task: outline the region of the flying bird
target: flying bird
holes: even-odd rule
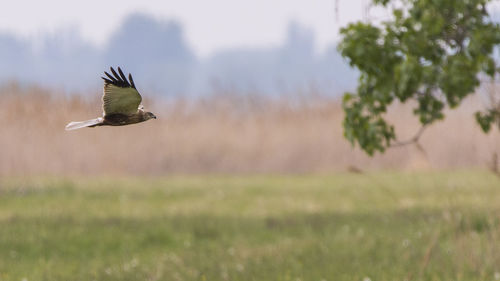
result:
[[[104,72],[107,77],[101,77],[104,81],[104,86],[102,99],[103,103],[103,117],[98,118],[85,121],[71,122],[66,126],[65,130],[73,130],[86,127],[107,126],[120,126],[138,123],[146,121],[150,119],[157,119],[153,113],[144,111],[141,104],[142,98],[135,85],[131,73],[127,78],[118,66],[118,73],[110,66],[111,74]]]

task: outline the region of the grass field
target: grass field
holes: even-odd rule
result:
[[[34,179],[24,180],[9,178],[0,179],[0,280],[294,280],[491,280],[500,279],[500,179],[488,173],[487,172],[346,174],[294,176],[209,176],[152,178]]]

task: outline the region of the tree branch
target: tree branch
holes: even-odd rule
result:
[[[397,140],[389,145],[388,148],[392,148],[404,146],[416,143],[418,144],[419,139],[427,128],[428,126],[428,124],[424,124],[419,130],[413,137],[408,140],[404,141],[397,141]]]

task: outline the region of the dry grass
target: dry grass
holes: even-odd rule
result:
[[[289,100],[266,100],[249,96],[237,98],[220,96],[196,101],[175,100],[156,102],[145,100],[145,106],[157,115],[158,119],[134,126],[84,129],[67,133],[64,128],[69,121],[94,118],[101,115],[99,92],[89,93],[93,100],[86,100],[80,96],[68,96],[63,93],[50,93],[46,90],[37,88],[23,88],[13,84],[0,88],[0,175],[25,175],[42,174],[65,175],[111,174],[154,175],[169,173],[272,173],[323,172],[344,170],[403,169],[441,169],[485,167],[490,163],[493,153],[500,153],[500,137],[497,131],[489,135],[483,135],[471,116],[480,103],[471,100],[459,110],[448,114],[446,121],[432,126],[420,140],[425,153],[412,146],[391,149],[384,156],[368,157],[358,149],[353,149],[343,137],[341,125],[343,114],[338,101],[334,99],[314,96]],[[389,118],[395,122],[401,139],[412,136],[418,129],[418,124],[411,115],[411,108],[407,106],[395,106]]]

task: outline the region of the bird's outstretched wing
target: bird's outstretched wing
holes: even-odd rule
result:
[[[106,72],[104,72],[107,77],[108,78],[102,77],[105,83],[103,97],[102,96],[104,115],[119,114],[131,115],[136,113],[141,102],[142,98],[136,88],[131,74],[129,74],[128,81],[119,66],[118,69],[118,74],[111,66],[110,70],[112,75]]]

